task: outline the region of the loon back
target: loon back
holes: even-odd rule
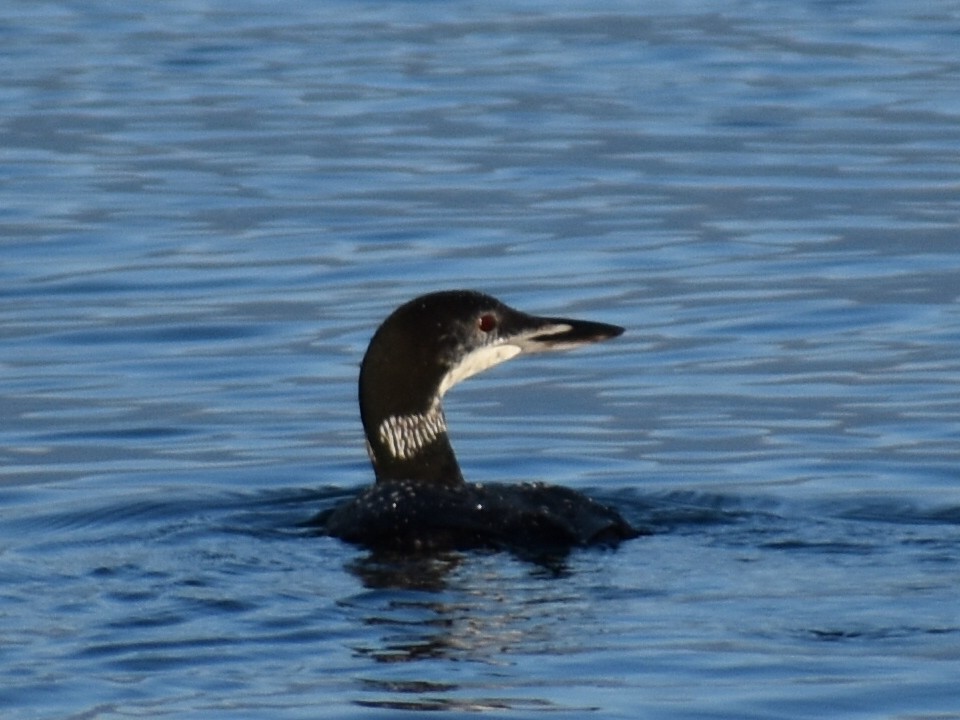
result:
[[[322,518],[330,535],[374,548],[412,549],[454,547],[548,545],[553,547],[617,542],[638,534],[618,513],[572,490],[540,484],[504,485],[466,484],[449,441],[441,400],[448,389],[470,376],[518,355],[569,349],[618,336],[624,331],[622,327],[597,322],[531,316],[513,309],[490,296],[472,291],[442,291],[418,297],[395,310],[374,333],[360,368],[359,401],[367,448],[376,476],[375,485]]]
[[[456,487],[437,487],[406,481],[380,482],[335,510],[326,519],[327,534],[373,549],[412,552],[486,547],[535,556],[591,545],[616,546],[619,542],[642,534],[627,523],[616,511],[569,488],[538,483],[506,484],[463,484]]]

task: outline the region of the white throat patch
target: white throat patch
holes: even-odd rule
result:
[[[498,345],[489,345],[475,349],[465,355],[457,365],[450,369],[442,379],[439,386],[439,396],[442,397],[451,388],[458,383],[480,372],[514,357],[523,350],[519,345],[506,343]]]

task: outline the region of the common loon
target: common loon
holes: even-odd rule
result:
[[[487,294],[456,289],[423,295],[397,308],[375,332],[362,362],[359,380],[359,401],[367,448],[376,476],[376,483],[356,497],[317,518],[327,534],[376,550],[415,551],[488,547],[521,551],[561,550],[595,544],[613,545],[640,534],[615,511],[571,489],[539,483],[509,484],[474,484],[465,482],[450,443],[441,402],[445,393],[458,382],[517,355],[569,349],[621,335],[623,327],[596,322],[531,316],[511,308]]]

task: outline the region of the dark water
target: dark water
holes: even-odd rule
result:
[[[0,714],[5,718],[217,717],[254,718],[441,716],[684,718],[960,718],[960,93],[960,8],[954,3],[858,2],[612,3],[194,3],[8,2],[0,13],[0,670]],[[355,407],[356,367],[375,324],[401,300],[440,287],[478,287],[532,313],[576,315],[627,326],[624,338],[572,354],[516,361],[456,388],[446,410],[464,471],[472,481],[547,479],[587,491],[655,532],[614,552],[582,551],[551,567],[487,553],[380,559],[311,532],[302,523],[371,481]]]

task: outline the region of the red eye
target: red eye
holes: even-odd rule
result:
[[[483,333],[488,333],[495,329],[497,322],[496,316],[490,313],[479,316],[477,326]]]

